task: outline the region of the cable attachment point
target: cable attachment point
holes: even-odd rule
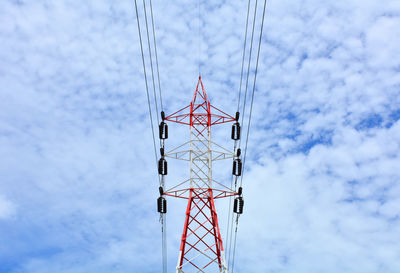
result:
[[[163,187],[160,186],[159,189],[160,196],[162,196],[164,192]]]
[[[239,187],[238,190],[238,195],[241,196],[242,194],[242,187]]]
[[[236,157],[240,157],[241,153],[241,149],[239,147],[236,152]]]
[[[161,111],[161,118],[163,122],[165,119],[165,112],[163,111]]]

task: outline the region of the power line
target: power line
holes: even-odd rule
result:
[[[247,153],[248,141],[251,123],[252,113],[254,98],[255,89],[257,76],[259,60],[263,30],[264,24],[266,5],[267,0],[264,0],[263,13],[262,17],[262,21],[260,29],[260,33],[258,47],[255,69],[252,92],[252,96],[250,108],[249,118],[247,130],[245,149],[245,151],[243,159],[243,170],[241,178],[240,186],[242,186],[244,170],[245,170],[246,155]],[[235,272],[234,271],[234,262],[236,250],[236,241],[237,237],[238,221],[239,215],[237,215],[235,234],[234,245],[233,256],[232,265],[232,269],[231,273]],[[257,7],[257,3],[256,1],[256,5]]]
[[[201,54],[201,27],[200,14],[201,16],[200,7],[200,0],[198,0],[198,65],[199,77],[201,74],[201,70],[200,68],[201,64],[201,56],[200,58]]]
[[[142,38],[137,4],[137,0],[135,0],[135,7],[139,37],[141,52],[146,91],[150,121],[151,128],[152,132],[153,143],[156,165],[157,167],[157,151],[155,138],[153,121],[151,105],[149,92],[147,75],[144,54]],[[162,254],[163,272],[166,273],[167,271],[167,263],[166,232],[166,217],[163,215],[161,215],[162,229]],[[145,16],[146,23],[146,27],[150,59],[152,75],[153,83],[154,98],[157,111],[158,113],[157,98],[155,88],[154,75],[151,54],[151,49],[149,35],[147,19],[147,14],[146,10],[145,1],[143,0]],[[154,43],[155,43],[154,23],[152,18],[153,31]],[[160,186],[162,183],[160,176],[159,174],[158,176]],[[161,89],[159,84],[160,98],[161,102],[162,101],[161,97]],[[156,59],[157,65],[157,72],[158,70],[158,62]],[[158,77],[158,81],[160,85],[160,81]],[[156,49],[156,44],[154,44],[154,45]],[[157,121],[159,121],[157,115]],[[162,102],[161,103],[162,108]]]
[[[254,33],[255,27],[256,16],[257,10],[258,0],[255,1],[254,16],[252,26],[252,30],[251,41],[250,45],[248,63],[246,79],[245,92],[243,107],[241,124],[243,125],[244,118],[245,114],[247,98],[248,84],[250,71],[252,54],[253,44]],[[241,138],[239,141],[239,148],[241,145]]]
[[[160,217],[161,217],[162,225],[162,254],[163,272],[166,273],[167,271],[167,250],[166,237],[167,233],[166,226],[166,214],[164,213],[162,213]]]
[[[244,157],[243,160],[243,171],[244,173],[245,167],[246,157],[247,151],[249,134],[250,130],[251,123],[252,113],[254,98],[255,89],[257,76],[259,59],[261,46],[262,37],[263,31],[265,14],[266,4],[266,0],[264,0],[264,5],[263,9],[262,22],[260,32],[258,48],[256,63],[253,84],[252,96],[250,108],[249,120],[247,130],[246,140]],[[241,179],[240,186],[242,186],[243,177],[243,172],[242,174]]]
[[[247,69],[246,80],[244,99],[241,123],[243,125],[244,118],[245,114],[247,98],[248,84],[250,71],[252,55],[254,36],[256,19],[257,17],[257,12],[258,0],[255,1],[255,2],[253,18],[252,27],[252,32],[251,36],[249,53]],[[232,267],[232,273],[234,270],[234,264],[236,249],[237,230],[238,224],[238,216],[239,218],[238,214],[236,218],[235,235],[233,245]],[[233,229],[233,225],[232,224],[231,237],[232,238]],[[241,138],[239,141],[239,148],[241,145]],[[241,177],[243,178],[243,172]],[[231,253],[231,248],[230,251]]]
[[[232,238],[233,232],[233,228],[234,214],[235,213],[231,212],[231,201],[232,199],[230,198],[229,208],[228,223],[228,228],[227,230],[230,230],[230,236],[228,231],[227,232],[227,236],[229,236],[229,239],[227,247],[228,247],[228,267],[229,267],[231,256]],[[237,187],[237,177],[231,181],[235,180],[235,191],[238,189],[236,189]],[[231,189],[233,186],[231,182],[231,184]]]
[[[245,55],[246,50],[247,39],[248,23],[249,15],[251,0],[248,0],[248,5],[246,23],[245,34],[243,50],[242,58],[241,73],[240,83],[239,88],[238,101],[237,112],[239,112],[240,102],[241,98],[241,94],[242,82],[244,65]]]
[[[143,4],[145,17],[146,27],[148,46],[152,77],[153,89],[154,98],[156,107],[157,117],[157,123],[159,123],[158,112],[158,106],[154,76],[152,53],[151,47],[149,30],[148,25],[147,12],[145,0],[143,0]],[[155,31],[154,22],[154,18],[151,0],[150,1],[150,9],[152,29],[154,49],[156,61],[158,84],[159,93],[161,109],[163,110],[162,97],[161,86],[160,81],[158,59]],[[166,215],[161,213],[161,222],[162,228],[161,226],[162,236],[162,255],[163,273],[167,272],[167,258],[166,235]],[[164,182],[163,177],[160,183],[160,186],[164,186]],[[160,139],[160,146],[164,148],[163,141]]]
[[[245,56],[246,55],[247,39],[248,26],[249,16],[250,12],[251,0],[248,0],[248,5],[246,18],[246,22],[243,49],[242,58],[241,71],[240,82],[239,86],[238,99],[237,112],[239,112],[241,97],[242,85],[243,75]],[[233,223],[234,215],[232,211],[231,213],[231,207],[232,197],[230,198],[229,207],[228,218],[227,235],[229,238],[228,237],[227,242],[228,252],[227,250],[228,258],[228,267],[230,263],[231,253],[232,236],[233,230]],[[235,177],[235,190],[236,192],[237,182],[237,177]],[[231,189],[233,186],[233,176],[235,175],[232,175],[231,185]],[[235,143],[234,152],[236,149],[236,140]],[[229,229],[230,231],[230,237],[229,234]],[[232,217],[231,215],[232,212]]]
[[[151,48],[149,31],[148,27],[147,12],[145,1],[146,0],[143,0],[143,4],[145,19],[145,23],[147,35],[148,46],[149,56],[150,60],[151,72],[153,87],[153,93],[155,102],[156,112],[157,124],[159,124],[159,119],[158,115],[159,111],[158,112],[157,94],[156,96],[154,73],[152,56],[152,52]]]
[[[236,245],[237,235],[238,225],[239,215],[237,215],[236,222],[235,232],[234,243],[233,255],[232,264],[232,269],[231,273],[235,272],[234,271],[234,263],[236,251]]]
[[[157,154],[155,137],[154,130],[152,112],[151,108],[149,92],[148,88],[148,84],[146,68],[144,55],[142,39],[140,26],[140,22],[138,12],[137,4],[137,0],[134,0],[135,4],[135,8],[137,20],[138,31],[141,50],[142,61],[144,74],[147,98],[150,121],[152,132],[153,143],[156,165],[157,167]],[[161,184],[161,180],[159,174],[158,177],[159,181]]]
[[[238,100],[238,104],[237,111],[239,112],[241,97],[243,78],[244,65],[246,53],[247,43],[248,24],[249,22],[250,12],[251,0],[249,0],[248,5],[246,19],[245,35],[243,48],[240,83],[239,85]],[[257,6],[258,0],[256,0],[254,10],[252,30],[251,40],[249,52],[248,65],[246,77],[247,77],[246,81],[245,96],[243,104],[243,108],[242,117],[241,123],[243,124],[246,106],[247,96],[247,91],[248,81],[250,70],[251,61],[254,36],[255,25]],[[229,239],[228,262],[228,266],[231,262],[232,246],[232,241],[234,225],[234,213],[232,213],[231,219],[228,225],[231,224]],[[237,189],[237,177],[235,177],[235,192]],[[232,267],[234,263],[234,255],[232,258]],[[238,147],[240,148],[241,140],[240,138]],[[235,235],[235,242],[236,240],[236,233]],[[234,150],[236,150],[236,146],[235,148]],[[235,230],[237,230],[237,226],[236,228]]]
[[[160,100],[161,108],[162,112],[164,110],[163,106],[162,95],[160,79],[159,70],[158,58],[156,42],[156,37],[154,24],[154,20],[152,4],[152,0],[150,0],[150,1],[151,19],[153,32],[153,36],[154,42],[153,40],[154,45],[156,62],[157,71],[158,83]]]
[[[152,0],[150,0],[150,7],[151,19],[153,39],[154,49],[156,64],[157,72],[158,86],[160,102],[161,109],[163,112],[164,108],[163,107],[162,94],[160,78],[159,69],[158,58],[156,38],[155,29],[154,18],[152,4]],[[166,273],[167,271],[167,245],[166,238],[167,234],[166,225],[166,214],[161,214],[162,219],[162,228],[161,226],[162,232],[162,256],[163,272]],[[162,177],[161,182],[161,186],[164,186],[164,177]],[[160,143],[161,147],[165,147],[164,146],[163,140],[160,140]],[[154,88],[154,93],[156,99],[155,90],[155,86]],[[147,16],[146,18],[146,28],[147,26]],[[153,79],[153,87],[154,85],[154,77]],[[157,99],[155,102],[157,106]],[[150,57],[151,59],[151,55],[150,53]],[[146,8],[145,11],[146,13]],[[150,51],[150,46],[149,49]]]

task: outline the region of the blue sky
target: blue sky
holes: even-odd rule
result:
[[[21,1],[1,1],[0,10],[0,272],[20,273],[161,272],[161,233],[155,206],[158,190],[148,117],[133,1]],[[244,186],[245,212],[240,221],[235,272],[336,273],[400,272],[400,171],[400,97],[400,2],[396,0],[302,1],[268,1]],[[163,97],[167,113],[188,105],[197,81],[199,58],[204,83],[213,104],[233,115],[236,109],[247,1],[202,1],[202,42],[200,58],[198,54],[197,1],[153,1]],[[168,269],[172,273],[177,261],[179,237],[182,230],[185,204],[178,200],[169,200],[168,225]],[[167,183],[173,184],[186,178],[189,171],[172,161]],[[181,136],[188,129],[172,125],[167,145],[171,147],[184,141]],[[230,148],[229,127],[222,126],[213,133],[217,141]],[[224,238],[227,201],[217,201]],[[223,181],[229,180],[230,161],[214,172]]]

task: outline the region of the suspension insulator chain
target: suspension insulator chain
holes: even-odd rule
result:
[[[242,172],[242,166],[243,166],[241,158],[241,150],[238,146],[237,148],[237,143],[240,139],[241,134],[241,130],[240,123],[238,122],[240,114],[241,113],[237,112],[235,117],[236,121],[232,126],[231,138],[235,141],[235,152],[233,160],[232,174],[235,178],[235,189],[236,191],[238,177],[241,176]],[[233,212],[239,215],[243,213],[244,199],[243,201],[242,192],[242,187],[239,187],[237,192],[238,196],[234,200],[233,208]]]
[[[239,117],[239,112],[236,112],[236,118],[235,116],[236,122],[232,125],[231,138],[236,141],[240,139],[240,135],[241,129],[239,121],[238,123]]]
[[[158,212],[161,213],[166,213],[167,211],[167,206],[166,199],[164,197],[160,196],[157,200],[157,204]]]
[[[240,113],[236,112],[235,118],[236,122],[232,125],[231,137],[234,141],[234,150],[233,161],[232,174],[234,178],[235,184],[234,182],[235,187],[235,191],[237,186],[238,177],[241,176],[242,170],[242,163],[240,158],[241,154],[241,149],[239,148],[240,144],[240,141],[241,129],[239,121]]]
[[[166,160],[163,155],[159,160],[158,163],[158,173],[161,175],[167,175],[168,171],[167,165],[168,167],[168,165]]]
[[[163,121],[162,121],[159,126],[159,138],[163,140],[168,138],[168,125]]]
[[[236,176],[241,176],[242,172],[242,162],[240,158],[237,158],[233,160],[233,163],[232,174]]]
[[[165,198],[163,196],[164,192],[165,176],[168,172],[168,166],[167,162],[165,158],[165,141],[168,137],[168,126],[165,121],[165,115],[164,111],[161,111],[161,117],[162,121],[159,125],[160,150],[160,153],[161,157],[158,162],[158,172],[160,176],[161,174],[161,183],[159,189],[160,196],[157,200],[157,209],[159,213],[164,214],[167,212],[167,202]]]
[[[242,214],[243,213],[244,201],[242,195],[242,187],[239,187],[238,192],[239,197],[236,197],[234,201],[234,205],[233,208],[234,213],[238,214]]]
[[[232,172],[233,177],[234,175],[235,185],[235,190],[237,186],[238,175],[239,176],[240,176],[242,171],[242,165],[240,157],[241,155],[241,150],[238,146],[240,145],[240,141],[241,129],[239,121],[240,113],[236,111],[235,118],[236,122],[232,125],[231,137],[234,141],[234,158]]]

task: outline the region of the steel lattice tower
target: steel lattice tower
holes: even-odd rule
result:
[[[239,195],[231,189],[212,179],[212,161],[236,157],[235,154],[215,143],[211,139],[211,126],[228,122],[238,122],[235,118],[211,105],[200,76],[192,100],[188,106],[164,118],[164,120],[190,126],[190,140],[162,156],[189,161],[190,167],[190,178],[162,193],[164,195],[181,198],[188,200],[184,225],[181,241],[178,262],[176,269],[176,273],[189,272],[205,272],[214,268],[213,272],[217,271],[227,273],[228,269],[225,260],[222,239],[219,228],[217,214],[214,203],[215,199]]]

